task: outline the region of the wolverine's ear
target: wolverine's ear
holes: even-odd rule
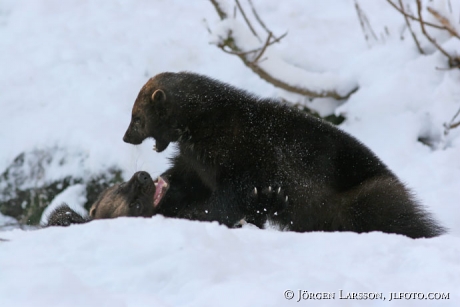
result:
[[[164,91],[160,89],[158,89],[151,95],[152,106],[156,111],[160,119],[165,119],[169,117],[172,110],[170,106],[167,106],[166,101],[166,95]],[[157,140],[157,146],[159,141],[160,140]]]
[[[157,102],[161,102],[166,100],[166,95],[163,90],[159,89],[157,89],[152,95],[151,97],[152,101]]]
[[[94,204],[90,209],[89,216],[90,214],[90,217],[94,218],[94,217],[96,213],[96,207]]]

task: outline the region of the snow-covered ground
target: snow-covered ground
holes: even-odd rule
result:
[[[11,242],[0,243],[0,301],[2,306],[231,306],[323,306],[355,306],[359,304],[383,306],[457,306],[459,301],[460,270],[459,257],[460,238],[448,235],[435,239],[412,240],[403,236],[378,233],[363,234],[345,233],[313,233],[303,234],[252,229],[230,230],[215,223],[205,223],[168,219],[158,216],[149,219],[122,218],[109,221],[105,220],[67,228],[50,228],[39,231],[0,233]],[[449,300],[391,300],[391,292],[450,293]],[[385,300],[362,301],[340,298],[340,289],[344,298],[350,292],[382,293]],[[336,293],[335,300],[299,300],[299,291]],[[294,298],[287,300],[284,296],[286,290],[294,291]]]
[[[438,238],[413,240],[398,235],[338,233],[290,233],[249,228],[233,230],[215,224],[166,219],[159,216],[149,219],[125,218],[70,227],[33,231],[15,230],[0,233],[0,255],[0,306],[290,306],[298,304],[337,306],[373,305],[460,306],[460,127],[445,136],[443,124],[449,122],[460,106],[460,70],[445,70],[446,59],[422,39],[427,55],[420,55],[407,29],[401,34],[405,20],[384,0],[358,1],[377,36],[365,41],[352,0],[293,1],[260,0],[254,2],[260,15],[276,34],[288,33],[281,43],[270,47],[270,54],[298,68],[317,73],[329,72],[361,88],[334,111],[348,119],[340,126],[369,146],[413,191],[450,232]],[[136,170],[146,170],[154,176],[166,169],[171,149],[161,155],[152,152],[153,140],[134,148],[120,140],[129,122],[132,104],[140,88],[148,78],[162,71],[192,71],[206,74],[263,96],[279,97],[313,106],[324,113],[338,104],[330,99],[306,100],[273,87],[251,72],[237,57],[226,54],[211,44],[222,27],[210,1],[122,0],[83,1],[79,0],[2,0],[0,9],[0,174],[20,152],[54,147],[70,161],[63,169],[57,163],[46,175],[49,180],[72,174],[84,175],[118,165],[128,179]],[[449,300],[389,300],[392,292],[449,293]],[[459,29],[460,0],[435,0],[429,4],[449,16],[449,2]],[[460,55],[460,41],[437,32],[433,34],[446,50]],[[76,186],[58,196],[70,204],[82,204],[84,189]],[[382,293],[386,300],[362,300],[340,299],[340,289],[343,297],[350,292]],[[299,289],[311,292],[333,292],[337,296],[330,300],[299,300]],[[417,141],[418,137],[428,137],[435,143],[431,148]],[[294,298],[285,299],[285,290],[294,290]],[[280,76],[287,74],[281,64],[270,69],[279,69]],[[0,223],[8,223],[8,219],[0,215]],[[217,31],[210,36],[206,27]]]

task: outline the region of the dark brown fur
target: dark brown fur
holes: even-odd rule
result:
[[[68,206],[68,205],[64,203],[56,208],[48,217],[48,221],[46,226],[69,226],[73,224],[80,224],[88,222],[92,219],[83,217]]]
[[[153,200],[155,192],[155,187],[154,182],[147,172],[136,172],[128,182],[113,185],[102,192],[97,201],[92,206],[90,209],[90,217],[93,219],[103,219],[120,217],[124,216],[141,217],[149,217],[153,216],[154,212]]]
[[[379,231],[402,234],[413,238],[438,236],[444,231],[418,203],[409,191],[375,154],[353,137],[335,127],[295,109],[268,99],[262,99],[208,77],[187,72],[175,73],[162,73],[149,80],[141,89],[132,109],[132,119],[123,139],[130,144],[140,144],[144,139],[152,137],[156,140],[156,150],[161,153],[172,141],[178,144],[179,153],[173,160],[172,172],[181,173],[187,178],[195,176],[210,193],[209,197],[195,205],[206,207],[206,215],[196,215],[196,219],[215,220],[230,226],[242,217],[262,228],[267,219],[283,228],[295,231],[351,231],[360,232]],[[290,201],[266,202],[255,202],[251,192],[269,186],[283,188]],[[203,210],[197,209],[196,214]]]
[[[101,193],[95,203],[91,206],[88,218],[84,218],[65,204],[57,208],[49,215],[47,226],[69,226],[73,224],[85,223],[95,219],[110,219],[120,217],[150,217],[156,214],[161,214],[167,217],[172,217],[196,220],[220,220],[220,216],[211,216],[206,213],[212,210],[211,203],[207,201],[211,192],[202,184],[196,176],[185,176],[179,162],[176,168],[171,169],[161,175],[162,180],[167,183],[164,187],[155,187],[159,180],[154,181],[147,172],[136,172],[129,181],[111,186]],[[153,202],[157,189],[163,190],[162,198],[157,205]],[[260,199],[264,201],[273,196],[267,192],[261,192]],[[232,226],[239,227],[240,223]]]
[[[90,207],[89,218],[84,218],[74,211],[68,205],[64,204],[54,210],[49,216],[47,226],[68,226],[72,224],[86,223],[94,219],[107,219],[121,217],[150,217],[154,215],[155,211],[153,200],[154,194],[156,190],[153,180],[147,172],[136,172],[129,181],[111,186],[102,192],[95,203]]]

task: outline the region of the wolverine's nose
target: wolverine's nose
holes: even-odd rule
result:
[[[149,173],[142,171],[141,171],[137,173],[137,179],[139,183],[143,185],[149,182],[149,180],[151,180]]]
[[[124,142],[129,143],[129,139],[127,133],[125,133],[124,137],[123,135],[123,140]]]

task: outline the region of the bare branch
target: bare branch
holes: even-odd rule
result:
[[[445,68],[441,67],[435,67],[436,70],[443,71],[447,71],[452,69],[453,68],[455,67],[449,67]],[[460,67],[460,66],[458,67],[459,69]]]
[[[313,91],[303,87],[295,86],[289,84],[277,78],[258,65],[265,59],[260,59],[266,51],[268,47],[278,42],[286,36],[287,32],[276,39],[273,33],[264,24],[263,28],[267,31],[268,35],[263,46],[262,47],[247,51],[242,50],[236,43],[231,30],[227,32],[227,37],[222,39],[222,40],[217,46],[222,50],[227,53],[238,56],[247,67],[248,67],[262,79],[273,85],[289,92],[311,97],[330,97],[336,99],[346,99],[359,88],[355,88],[345,95],[341,95],[334,90],[324,91]],[[217,0],[210,0],[222,21],[228,17],[218,4]],[[244,14],[241,5],[239,10]],[[247,26],[251,28],[250,23],[247,22]],[[261,23],[260,16],[257,21]],[[255,57],[251,54],[257,53],[258,53]],[[252,2],[251,7],[253,8]]]
[[[254,4],[253,6],[252,0],[248,0],[249,3],[251,7],[252,12],[256,19],[262,27],[267,33],[267,34],[271,33],[271,32],[265,24],[261,19],[256,10],[255,9]]]
[[[398,11],[406,17],[415,21],[422,22],[420,19],[414,16],[407,13],[402,9],[400,8],[390,0],[387,0],[387,2],[391,5]],[[423,21],[423,22],[425,25],[430,26],[434,28],[441,29],[441,30],[445,28],[443,27],[429,22]]]
[[[206,19],[204,18],[202,21],[209,34],[212,34],[212,32]]]
[[[451,2],[452,1],[448,0],[448,5],[450,13],[452,13],[453,12]]]
[[[305,88],[293,86],[273,76],[259,66],[251,61],[245,56],[248,53],[241,52],[234,42],[234,38],[230,37],[224,43],[218,46],[223,50],[228,53],[225,49],[225,45],[232,50],[234,54],[238,56],[242,60],[244,64],[248,67],[255,73],[264,80],[272,84],[277,87],[281,88],[287,91],[306,96],[315,97],[330,97],[336,99],[346,99],[358,89],[357,87],[344,96],[340,95],[335,91],[328,91],[317,93],[319,92],[312,91]]]
[[[460,126],[460,120],[459,122],[455,123],[451,125],[450,124],[450,129],[453,129]]]
[[[272,41],[269,45],[273,45],[272,44],[280,42],[286,35],[287,37],[288,32],[286,32],[279,37]]]
[[[275,42],[276,42],[280,41],[283,37],[287,35],[287,32],[280,37],[278,38],[275,37],[273,33],[265,24],[260,17],[255,8],[252,2],[252,0],[248,0],[248,2],[251,7],[252,12],[258,22],[263,29],[269,34],[271,33],[272,36],[276,38]]]
[[[263,50],[265,51],[266,47],[267,47],[279,42],[282,39],[289,33],[287,32],[286,32],[278,38],[270,42],[268,42],[270,38],[271,37],[269,37],[264,45],[264,46],[254,49],[246,51],[234,51],[228,50],[221,48],[227,46],[224,44],[218,44],[218,48],[219,47],[225,52],[229,54],[236,55],[243,55],[245,56],[250,54],[253,53],[259,52]],[[229,30],[228,37],[232,36],[230,35],[233,33]],[[257,57],[260,57],[263,53],[264,52]],[[270,36],[273,37],[273,35]]]
[[[451,120],[451,122],[452,124],[455,120],[460,114],[460,109],[459,109]],[[457,125],[456,123],[455,125]]]
[[[257,63],[264,53],[267,48],[268,47],[282,40],[288,33],[288,32],[285,33],[279,37],[270,42],[270,40],[273,36],[272,32],[269,32],[266,42],[263,47],[259,48],[260,50],[260,52],[258,56],[252,61],[254,64]]]
[[[454,122],[456,118],[460,115],[460,109],[459,109],[448,124],[444,124],[445,129],[444,131],[444,135],[447,135],[451,129],[453,129],[460,126],[460,121],[457,121],[455,124]]]
[[[402,14],[403,14],[406,24],[415,42],[418,49],[421,54],[424,54],[424,52],[415,34],[412,29],[409,19],[406,14],[404,8],[402,1],[403,0],[399,0],[399,2]]]
[[[242,15],[249,28],[255,37],[257,37],[259,41],[261,41],[260,37],[258,35],[255,30],[252,26],[243,9],[239,1],[240,0],[235,0],[236,3],[238,8]]]
[[[456,56],[458,57],[454,57],[449,60],[449,64],[450,68],[460,68],[460,56]]]
[[[261,50],[257,56],[252,62],[254,64],[256,64],[263,54],[270,43],[270,39],[272,38],[272,34],[270,31],[269,34],[265,43]]]
[[[307,89],[293,86],[274,77],[264,70],[258,66],[251,64],[249,61],[246,65],[258,75],[263,79],[277,87],[281,88],[288,91],[306,96],[315,97],[331,97],[335,99],[346,99],[353,93],[357,90],[357,88],[352,91],[344,96],[339,95],[336,91],[318,93],[318,92],[311,91]]]
[[[415,34],[412,30],[409,20],[410,19],[418,21],[420,25],[422,33],[432,45],[444,55],[448,58],[448,62],[449,68],[435,68],[439,70],[443,70],[455,68],[460,68],[460,57],[450,54],[444,49],[437,42],[426,30],[426,26],[433,26],[424,20],[422,16],[422,5],[420,0],[416,0],[417,12],[418,17],[414,17],[405,10],[403,5],[402,0],[398,0],[400,6],[399,7],[390,0],[386,0],[389,3],[403,15],[405,19],[406,25],[409,29],[416,44],[421,53],[423,53],[422,49],[418,40]],[[435,18],[442,26],[436,26],[435,28],[446,31],[452,36],[460,39],[460,35],[456,29],[449,20],[431,7],[427,7],[427,9]]]
[[[218,1],[216,0],[210,0],[216,10],[216,11],[219,16],[221,20],[223,20],[227,18],[227,14],[223,11],[219,5]]]
[[[246,51],[234,51],[231,49],[229,50],[224,47],[228,47],[228,45],[220,43],[220,44],[216,45],[220,48],[226,53],[228,54],[242,56],[246,56],[252,53],[260,52],[261,51],[263,47],[260,47],[252,50]]]
[[[452,25],[448,19],[443,16],[438,12],[432,8],[431,7],[427,7],[427,9],[444,27],[444,29],[448,31],[451,35],[460,39],[460,35]]]
[[[362,30],[366,40],[367,41],[369,42],[368,32],[371,34],[374,39],[374,40],[378,41],[378,39],[372,28],[368,19],[364,12],[360,7],[357,1],[355,0],[355,6]]]
[[[436,41],[436,40],[431,37],[427,32],[425,28],[425,24],[422,18],[422,14],[421,13],[422,7],[421,2],[420,0],[416,0],[418,17],[420,21],[421,30],[425,37],[442,53],[451,61],[452,58],[449,53],[446,52]]]

